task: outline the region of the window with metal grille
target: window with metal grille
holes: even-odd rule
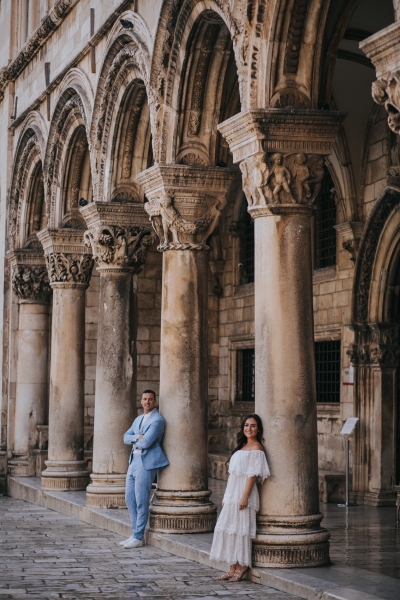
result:
[[[338,341],[323,341],[315,343],[316,376],[317,402],[328,403],[340,403],[340,349],[341,343],[339,339]]]
[[[241,241],[241,263],[240,284],[254,283],[254,224],[253,220],[247,211],[247,201],[246,204],[246,209],[243,218],[243,223]]]
[[[247,348],[249,349],[237,350],[237,401],[242,402],[255,402],[255,355],[254,348]]]
[[[316,201],[315,236],[315,255],[316,253],[315,267],[319,269],[336,265],[336,231],[334,227],[336,224],[336,209],[334,183],[327,168],[325,166],[325,173],[319,194]]]

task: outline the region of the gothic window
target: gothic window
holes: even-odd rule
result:
[[[248,349],[237,350],[237,402],[255,402],[255,355],[254,348],[246,348]]]
[[[317,402],[324,403],[340,403],[340,354],[341,340],[331,341],[321,341],[315,343],[316,380],[317,396]]]
[[[315,236],[315,268],[320,269],[336,265],[336,231],[334,227],[336,224],[336,206],[333,180],[327,168],[325,166],[325,173],[319,194],[316,201]]]

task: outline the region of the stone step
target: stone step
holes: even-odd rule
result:
[[[296,595],[307,600],[398,600],[400,596],[400,581],[394,578],[339,563],[330,566],[305,569],[288,569],[254,568],[250,570],[249,578],[254,582]],[[94,526],[116,533],[127,539],[131,533],[128,511],[121,509],[98,509],[86,507],[86,492],[42,492],[40,479],[35,477],[8,477],[8,495],[79,519]],[[209,559],[209,555],[212,541],[212,534],[178,534],[170,535],[153,533],[146,531],[146,543],[178,556],[220,570],[226,570],[229,566]],[[211,489],[219,487],[223,484],[210,480]]]

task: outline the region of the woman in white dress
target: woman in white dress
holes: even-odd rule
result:
[[[263,428],[260,416],[251,413],[242,423],[237,446],[234,450],[229,460],[229,476],[220,515],[214,531],[213,542],[209,558],[231,564],[230,571],[218,578],[219,580],[240,581],[251,566],[252,539],[256,538],[256,513],[259,508],[259,498],[256,481],[262,483],[270,474],[263,444]]]

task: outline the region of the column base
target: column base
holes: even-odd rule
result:
[[[46,469],[41,475],[42,489],[52,491],[72,491],[85,490],[90,480],[86,461],[53,461],[45,460]]]
[[[11,476],[20,477],[28,477],[35,476],[36,472],[36,458],[28,453],[13,453],[12,458],[8,462],[8,470]]]
[[[157,490],[155,493],[155,498],[150,507],[150,531],[161,533],[204,533],[213,531],[216,523],[217,511],[216,507],[210,500],[211,491],[187,492],[176,492]]]
[[[262,517],[258,519],[258,524],[263,530],[257,530],[257,536],[253,543],[252,558],[254,567],[290,568],[323,566],[330,564],[329,549],[330,532],[318,526],[324,515],[313,515],[305,517]]]
[[[87,486],[86,505],[90,507],[105,508],[126,508],[125,497],[125,490],[126,474],[99,474],[93,473],[90,475],[92,482]]]
[[[396,492],[393,490],[380,490],[375,492],[364,492],[363,504],[367,506],[380,507],[392,506],[396,506]]]

